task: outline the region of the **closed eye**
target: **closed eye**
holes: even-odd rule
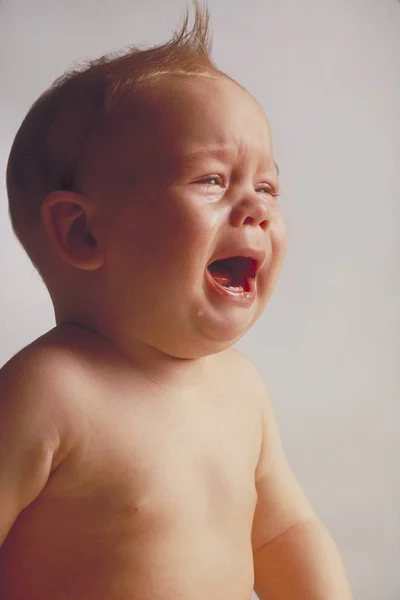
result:
[[[255,190],[258,192],[260,191],[275,198],[279,196],[279,187],[268,184],[265,184],[267,185],[262,185],[258,188]]]
[[[201,179],[195,183],[204,184],[207,188],[217,186],[224,187],[225,183],[223,179],[220,175],[214,174]],[[274,197],[274,198],[279,196],[279,187],[269,184],[265,184],[258,187],[255,191]]]
[[[205,184],[208,186],[214,186],[216,185],[223,186],[224,184],[222,177],[219,175],[214,174],[206,177],[197,182],[200,183]]]

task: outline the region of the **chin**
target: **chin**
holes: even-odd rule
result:
[[[181,359],[198,359],[220,353],[229,348],[242,338],[251,325],[246,328],[231,327],[219,328],[217,327],[205,328],[203,324],[202,332],[198,330],[191,335],[187,335],[184,339],[176,339],[172,341],[172,337],[169,338],[167,343],[161,343],[157,345],[157,349],[170,356]]]
[[[256,314],[244,316],[240,315],[235,318],[231,315],[220,316],[219,319],[207,319],[206,309],[203,315],[198,318],[197,329],[195,337],[192,341],[186,339],[176,347],[181,358],[199,358],[219,353],[228,349],[239,341],[253,325],[258,319],[262,311]]]

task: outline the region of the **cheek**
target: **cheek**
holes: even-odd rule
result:
[[[158,235],[165,245],[165,250],[181,255],[186,253],[186,255],[205,252],[209,249],[210,242],[213,238],[217,223],[215,208],[209,205],[195,197],[185,196],[167,196],[163,205],[160,211],[160,218],[158,230]]]
[[[148,227],[139,211],[130,209],[121,210],[111,218],[109,219],[106,240],[106,246],[105,250],[106,258],[106,265],[110,273],[116,276],[122,270],[136,269],[142,261],[143,256],[146,256],[149,252],[151,245],[148,234]]]
[[[274,254],[279,256],[283,260],[286,254],[287,250],[287,232],[284,223],[283,219],[281,215],[272,229],[271,234],[272,247]]]
[[[139,271],[148,276],[152,273],[159,277],[175,271],[187,271],[200,265],[207,259],[218,223],[215,207],[196,197],[180,194],[175,191],[168,193],[161,190],[153,190],[151,197],[143,195],[140,205],[131,205],[117,215],[109,224],[110,230],[108,250],[109,268]]]

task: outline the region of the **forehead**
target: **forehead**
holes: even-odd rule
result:
[[[111,174],[142,173],[157,173],[161,177],[162,172],[211,157],[240,161],[257,160],[272,162],[272,144],[268,120],[262,108],[250,94],[230,79],[223,77],[211,78],[201,77],[167,77],[150,96],[134,102],[121,113],[106,142],[106,149],[101,150],[103,167]]]
[[[155,112],[155,127],[154,131],[161,146],[178,155],[198,155],[219,149],[223,152],[240,153],[253,152],[270,153],[272,149],[269,123],[260,105],[240,86],[227,78],[218,77],[217,79],[195,79],[173,82],[160,104],[160,110]]]

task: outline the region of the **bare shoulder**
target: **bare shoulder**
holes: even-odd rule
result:
[[[23,433],[24,437],[32,435],[38,436],[50,446],[56,447],[58,437],[52,413],[51,407],[56,401],[56,384],[55,380],[57,376],[51,375],[51,364],[46,360],[47,356],[39,351],[24,349],[5,364],[0,371],[0,412],[1,432],[3,437],[7,426],[14,428],[15,433],[19,432]]]
[[[257,468],[257,478],[262,476],[262,473],[268,470],[271,462],[279,455],[283,452],[281,437],[270,392],[263,376],[258,368],[250,358],[240,351],[236,349],[230,349],[226,355],[226,359],[235,382],[238,387],[245,394],[247,406],[251,407],[254,411],[261,430],[261,436],[260,459]]]
[[[6,363],[0,371],[0,496],[1,500],[0,523],[0,547],[18,514],[32,502],[41,493],[54,469],[60,464],[67,452],[66,438],[63,434],[63,426],[70,386],[61,367],[60,357],[40,341],[22,350]]]
[[[225,352],[223,358],[225,365],[225,376],[232,384],[235,394],[240,394],[242,398],[246,398],[246,410],[252,410],[255,417],[261,428],[264,429],[264,423],[270,421],[273,416],[273,412],[271,398],[264,378],[260,371],[253,361],[245,354],[239,350],[231,348]]]
[[[66,451],[66,433],[73,409],[73,399],[77,398],[82,390],[82,377],[79,376],[78,361],[73,352],[57,339],[57,334],[52,332],[36,340],[12,357],[0,370],[0,429],[3,436],[6,429],[11,428],[17,437],[39,444],[54,455],[53,461],[56,467]]]
[[[258,410],[265,410],[265,406],[270,404],[270,398],[266,383],[263,376],[258,368],[249,357],[238,349],[231,348],[224,352],[225,367],[229,373],[230,377],[240,389],[246,391],[246,397],[253,399]]]

